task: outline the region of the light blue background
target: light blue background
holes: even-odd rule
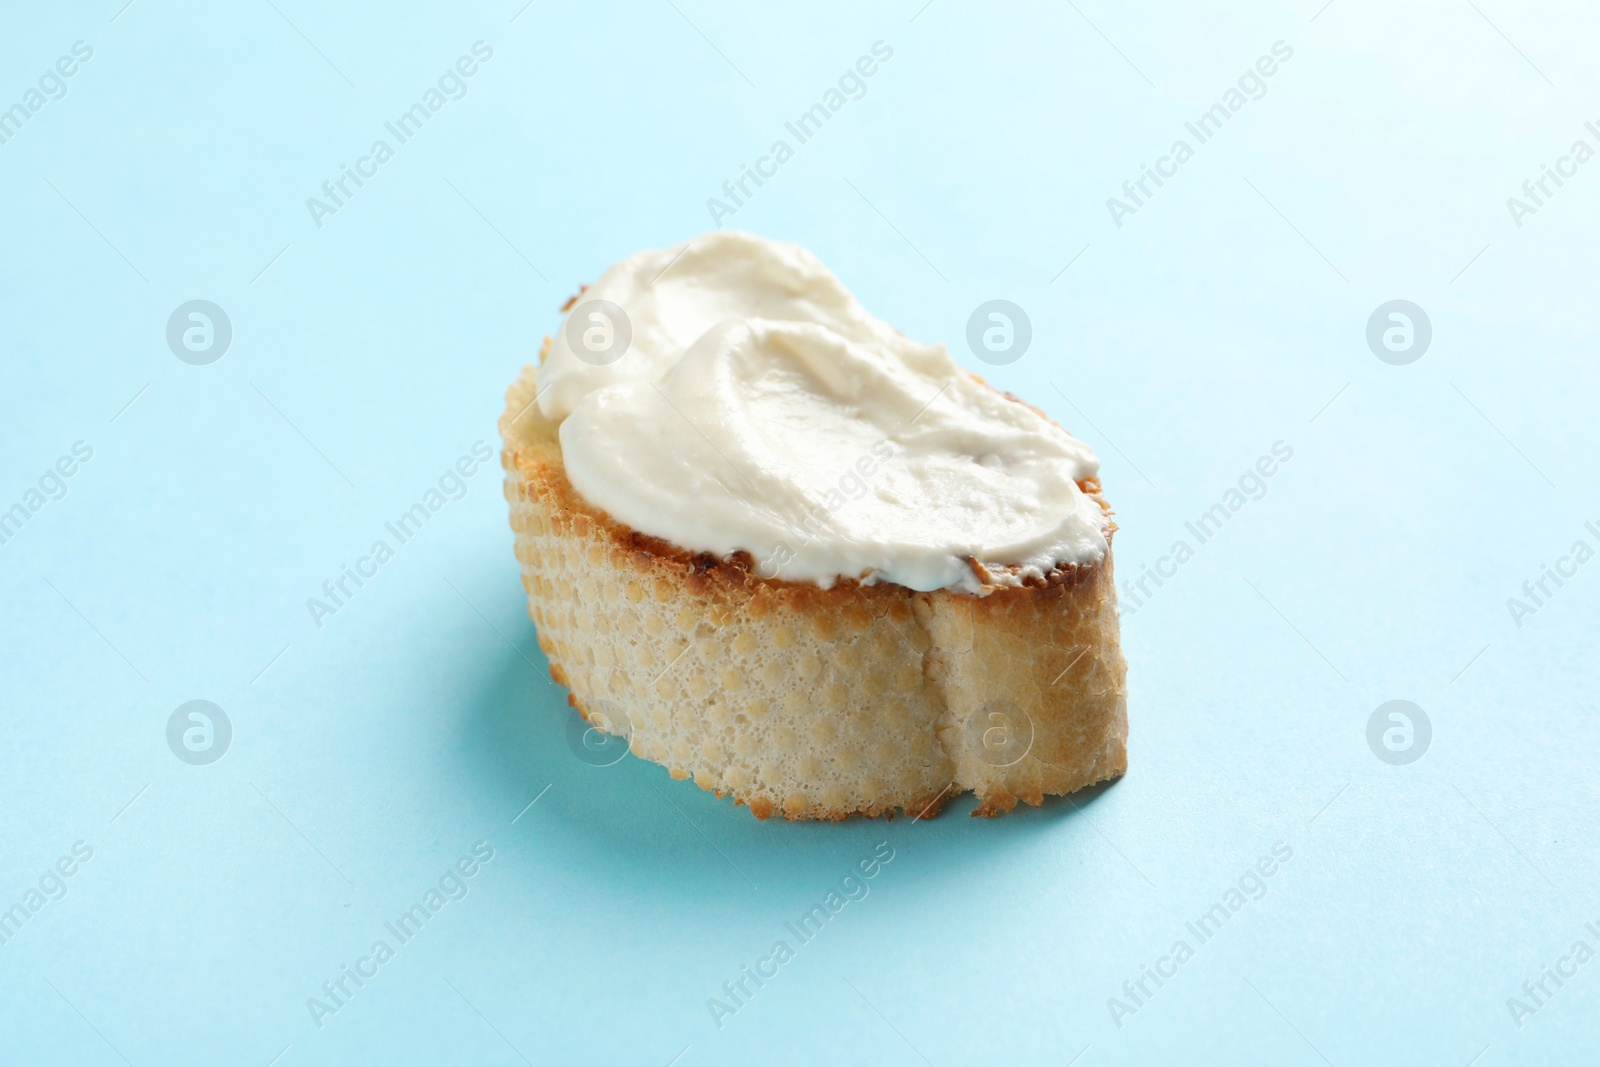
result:
[[[1505,1004],[1599,920],[1594,654],[1600,564],[1591,563],[1519,628],[1505,603],[1597,521],[1595,259],[1600,162],[1591,162],[1519,229],[1504,203],[1600,118],[1599,18],[1576,3],[1308,1],[1196,5],[831,3],[785,9],[697,0],[562,5],[542,0],[341,11],[293,0],[228,5],[115,0],[8,11],[0,37],[0,105],[10,105],[77,39],[95,56],[0,152],[0,507],[9,507],[78,439],[95,455],[0,553],[0,907],[10,906],[78,839],[95,855],[0,951],[0,1062],[33,1064],[666,1063],[1512,1063],[1573,1063],[1600,1038],[1600,962],[1591,962],[1518,1030]],[[880,39],[895,56],[728,224],[811,247],[874,311],[1046,409],[1101,452],[1126,583],[1280,439],[1295,451],[1268,487],[1123,625],[1130,670],[1130,772],[1114,787],[991,822],[967,819],[970,797],[927,823],[765,824],[640,760],[594,769],[568,750],[565,692],[544,679],[492,464],[320,630],[304,604],[493,427],[506,388],[575,289],[617,258],[709,229],[707,201]],[[480,839],[496,857],[320,1031],[305,1002]],[[480,38],[495,56],[338,214],[315,227],[304,204]],[[1294,57],[1139,213],[1114,226],[1105,203],[1279,39]],[[896,859],[738,1014],[717,1028],[705,1004],[882,840]],[[1280,840],[1294,859],[1137,1014],[1115,1026],[1106,1002]],[[979,365],[961,343],[970,310],[995,296],[1019,302],[1034,322],[1033,348],[1007,368]],[[225,707],[236,735],[220,763],[191,768],[166,748],[167,716],[196,697]],[[165,346],[168,314],[196,297],[225,307],[235,338],[220,363],[190,367]],[[1392,297],[1425,307],[1435,338],[1419,363],[1390,367],[1365,346],[1367,316]],[[1410,767],[1380,763],[1364,739],[1371,711],[1402,697],[1431,716],[1432,748]]]

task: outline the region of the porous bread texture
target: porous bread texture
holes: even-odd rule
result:
[[[567,480],[555,423],[537,409],[536,369],[530,365],[510,388],[500,426],[505,489],[529,610],[554,680],[569,688],[568,702],[599,730],[627,737],[632,754],[666,765],[672,775],[747,805],[758,818],[829,819],[902,812],[928,818],[955,792],[973,790],[980,800],[974,814],[989,816],[1121,775],[1126,769],[1125,661],[1121,655],[1107,523],[1108,553],[1095,565],[1056,569],[1045,583],[996,589],[985,596],[841,580],[831,587],[761,578],[743,553],[728,561],[693,553],[620,525],[582,499]],[[1082,484],[1105,508],[1095,482]]]

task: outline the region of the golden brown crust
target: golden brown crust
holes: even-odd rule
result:
[[[978,596],[943,590],[920,594],[894,584],[840,580],[832,587],[762,578],[746,553],[726,560],[684,549],[623,526],[581,499],[566,478],[555,427],[534,406],[536,370],[529,366],[509,391],[501,426],[506,492],[530,610],[555,680],[570,687],[569,702],[594,724],[629,735],[632,750],[720,795],[730,794],[757,815],[833,820],[902,810],[912,817],[931,817],[954,791],[977,791],[980,815],[992,815],[1122,774],[1126,765],[1125,665],[1120,652],[1110,554],[1093,566],[1059,566],[1047,576]],[[1097,482],[1082,485],[1105,508]]]

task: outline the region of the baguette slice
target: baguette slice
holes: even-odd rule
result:
[[[755,816],[835,820],[903,811],[914,818],[930,817],[955,792],[971,790],[980,798],[974,815],[992,816],[1124,774],[1126,767],[1125,661],[1121,653],[1110,550],[1096,565],[1061,568],[1032,586],[998,588],[984,596],[841,579],[832,588],[760,577],[743,552],[728,560],[690,552],[621,525],[580,498],[567,478],[555,424],[536,407],[537,369],[529,365],[509,390],[500,426],[506,497],[530,612],[554,679],[569,688],[568,702],[596,729],[627,737],[632,754],[664,764],[673,776],[748,805]],[[1095,481],[1079,483],[1110,515]]]

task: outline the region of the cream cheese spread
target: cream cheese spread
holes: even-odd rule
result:
[[[999,393],[964,371],[942,346],[907,339],[865,310],[830,271],[802,247],[732,231],[714,231],[675,248],[641,252],[612,266],[577,299],[540,370],[539,409],[557,422],[567,476],[581,497],[625,525],[683,548],[724,558],[746,551],[763,577],[831,585],[841,578],[980,593],[1042,577],[1059,564],[1091,564],[1106,553],[1108,518],[1076,482],[1098,475],[1098,460],[1090,448],[1028,406]]]

